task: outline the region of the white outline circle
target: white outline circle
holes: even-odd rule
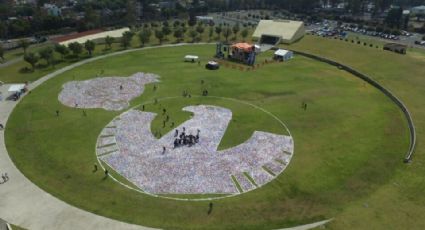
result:
[[[232,98],[223,97],[215,96],[208,96],[192,95],[192,98],[213,98],[231,101],[247,105],[259,110],[267,114],[273,118],[282,125],[287,132],[292,141],[292,146],[293,148],[292,155],[289,159],[288,162],[280,173],[272,178],[271,180],[253,189],[239,193],[235,194],[226,195],[218,197],[200,198],[196,198],[192,199],[188,198],[179,198],[160,195],[155,194],[140,190],[132,187],[122,182],[114,177],[110,174],[107,176],[111,178],[116,182],[125,187],[131,190],[154,197],[172,200],[185,201],[207,201],[216,200],[238,196],[258,189],[264,186],[274,180],[284,172],[286,168],[290,163],[295,152],[295,142],[291,133],[289,129],[285,124],[285,123],[272,113],[268,111],[263,108],[251,103],[244,101]],[[136,105],[130,108],[124,112],[114,117],[112,121],[123,114],[127,113],[127,112],[143,105],[146,105],[154,103],[154,101],[147,101],[147,102]],[[95,150],[96,158],[103,171],[105,171],[105,168],[97,153],[97,145],[96,143]],[[158,101],[156,102],[180,98],[183,96],[174,96],[172,97],[164,97],[156,100]],[[113,170],[116,174],[123,176],[115,170],[115,169],[105,162],[102,162]],[[98,143],[101,133],[100,133],[96,141]],[[131,181],[128,182],[132,183]]]

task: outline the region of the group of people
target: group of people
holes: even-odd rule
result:
[[[1,182],[0,183],[1,184],[6,183],[9,179],[8,175],[9,174],[5,173],[1,175],[3,181]]]
[[[182,146],[188,146],[190,147],[199,142],[199,137],[200,131],[198,128],[196,136],[191,134],[187,135],[186,134],[186,130],[184,126],[183,129],[181,133],[179,135],[179,130],[177,129],[176,128],[175,133],[174,138],[175,136],[174,144],[174,148],[176,148]]]

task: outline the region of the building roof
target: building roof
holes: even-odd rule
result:
[[[235,48],[246,51],[252,51],[253,47],[253,45],[248,43],[236,43],[234,44],[230,47]]]
[[[421,6],[412,7],[412,10],[425,10],[425,5],[421,5]]]
[[[253,37],[255,37],[259,38],[263,35],[268,35],[273,36],[280,37],[284,40],[292,40],[293,38],[296,34],[304,25],[304,23],[300,21],[281,20],[277,21],[271,20],[261,20],[258,25],[253,35]]]
[[[282,49],[278,49],[274,54],[278,56],[284,56],[290,52],[290,51]]]
[[[20,91],[25,88],[25,84],[14,84],[10,86],[8,90],[10,92],[16,92]]]

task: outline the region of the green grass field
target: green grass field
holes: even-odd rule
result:
[[[19,169],[36,184],[53,195],[71,204],[98,214],[133,223],[154,227],[180,229],[272,229],[303,224],[335,217],[328,227],[332,229],[413,229],[423,225],[420,221],[425,212],[424,199],[420,196],[424,188],[421,149],[421,137],[425,123],[423,119],[425,110],[421,106],[425,72],[422,54],[404,56],[340,41],[308,36],[289,48],[322,55],[339,61],[370,75],[390,89],[407,104],[417,125],[419,142],[412,164],[401,163],[409,142],[406,120],[395,104],[377,90],[351,75],[332,66],[299,56],[289,62],[268,64],[254,71],[242,71],[230,68],[222,68],[218,71],[208,71],[196,64],[182,62],[182,57],[187,54],[201,55],[203,63],[211,58],[215,49],[213,45],[161,48],[136,52],[97,61],[67,72],[45,83],[24,98],[11,115],[6,131],[6,142],[9,153]],[[91,172],[96,158],[94,151],[97,136],[106,124],[120,113],[101,110],[89,110],[84,118],[81,110],[65,107],[58,102],[57,97],[64,82],[94,78],[102,68],[107,76],[126,76],[139,71],[157,73],[162,77],[156,92],[149,85],[144,94],[131,102],[133,106],[158,98],[181,95],[183,90],[188,90],[194,95],[200,95],[203,88],[207,88],[210,95],[239,99],[259,106],[273,113],[287,125],[295,141],[295,154],[289,166],[279,177],[260,189],[235,197],[214,201],[214,209],[211,215],[207,215],[209,202],[190,202],[161,199],[131,191],[110,180],[102,180],[104,174]],[[176,122],[185,121],[187,114],[179,112],[183,106],[200,103],[207,103],[229,107],[237,117],[235,124],[231,124],[221,145],[225,148],[242,143],[255,130],[277,132],[276,123],[242,106],[208,98],[182,98],[167,104],[167,109],[176,114]],[[154,120],[153,129],[161,129],[160,122]],[[303,102],[308,103],[308,111],[300,109]],[[61,110],[61,117],[54,116],[57,109]]]

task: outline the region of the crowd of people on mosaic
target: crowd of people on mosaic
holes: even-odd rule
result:
[[[179,129],[177,129],[176,128],[174,138],[175,136],[174,144],[174,148],[176,148],[182,146],[186,146],[191,147],[195,144],[199,142],[200,129],[197,129],[197,134],[195,135],[189,134],[187,135],[185,127],[184,128],[183,126],[182,131],[179,135]]]

